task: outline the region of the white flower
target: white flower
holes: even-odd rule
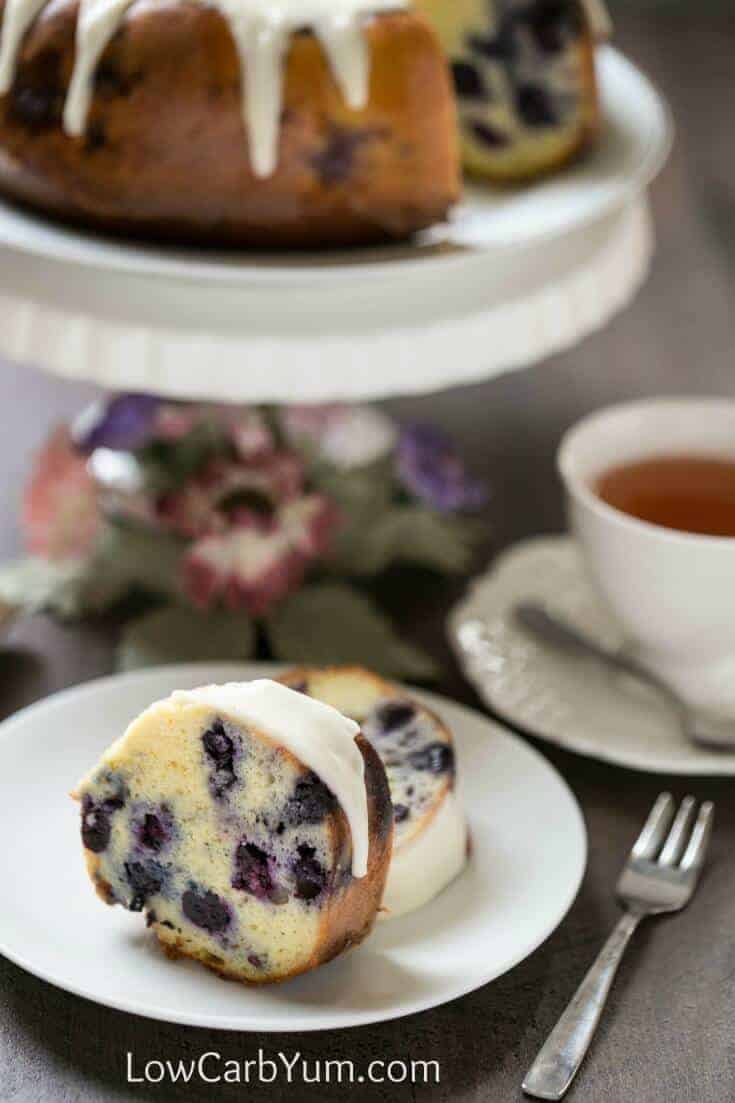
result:
[[[374,407],[361,405],[336,405],[306,407],[298,406],[287,407],[282,413],[282,423],[288,439],[295,444],[306,443],[314,447],[317,455],[340,469],[349,470],[369,465],[389,454],[396,445],[398,433],[395,423],[386,415]]]

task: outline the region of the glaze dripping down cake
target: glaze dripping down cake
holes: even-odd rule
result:
[[[560,167],[587,147],[598,131],[598,98],[595,68],[595,38],[608,30],[602,0],[582,0],[417,0],[417,6],[431,18],[450,58],[459,108],[463,160],[469,172],[501,184],[524,181]]]
[[[274,682],[264,680],[176,693],[146,710],[109,749],[73,795],[81,802],[81,831],[88,872],[103,900],[143,913],[168,953],[193,957],[224,976],[255,983],[276,982],[314,968],[362,941],[371,929],[382,899],[391,852],[393,817],[385,772],[375,751],[353,723],[331,708]]]
[[[397,686],[361,668],[299,669],[284,676],[284,683],[326,703],[358,722],[366,739],[370,741],[386,769],[395,818],[393,853],[380,918],[395,918],[420,908],[450,884],[465,866],[468,854],[468,833],[464,814],[456,792],[456,759],[452,734],[440,718]]]
[[[460,189],[455,105],[445,56],[429,23],[398,0],[127,0],[0,0],[0,193],[51,215],[110,232],[214,245],[307,247],[347,245],[404,237],[444,218]]]

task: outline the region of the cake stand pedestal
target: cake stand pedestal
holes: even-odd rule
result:
[[[468,258],[458,265],[452,258],[359,279],[346,274],[341,279],[275,280],[250,285],[188,280],[102,269],[0,249],[0,356],[35,365],[70,379],[90,381],[112,388],[194,399],[276,403],[376,399],[401,394],[420,393],[483,380],[566,349],[606,323],[636,292],[646,275],[652,253],[651,226],[646,199],[640,199],[598,221],[559,238],[544,249],[532,247]]]

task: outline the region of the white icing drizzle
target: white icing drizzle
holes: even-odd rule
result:
[[[189,691],[177,691],[171,696],[173,702],[203,705],[245,727],[252,726],[288,750],[323,781],[336,797],[348,820],[352,837],[352,873],[357,879],[366,876],[368,869],[369,841],[368,810],[363,757],[355,741],[360,727],[332,707],[274,681],[261,679],[250,682],[207,686]]]
[[[45,5],[48,0],[6,0],[0,36],[0,95],[5,95],[10,91],[14,77],[18,57],[24,36],[32,23]]]
[[[448,791],[433,817],[424,829],[404,844],[394,847],[382,903],[384,911],[379,914],[379,918],[385,920],[396,918],[418,909],[435,897],[457,877],[467,863],[468,831],[460,800],[453,791]]]
[[[318,36],[346,102],[356,111],[366,107],[369,91],[369,54],[363,26],[366,18],[375,13],[406,8],[408,0],[191,0],[215,7],[227,22],[240,59],[244,122],[248,135],[252,171],[260,178],[271,176],[276,169],[283,93],[283,63],[292,33],[306,27]],[[74,68],[63,112],[63,127],[71,136],[83,135],[93,94],[94,73],[100,58],[134,0],[80,0],[76,36]],[[7,0],[0,38],[0,95],[10,90],[24,34],[48,0]]]

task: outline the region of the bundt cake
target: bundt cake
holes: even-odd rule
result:
[[[0,0],[0,193],[54,216],[106,231],[156,239],[224,246],[293,247],[343,246],[403,237],[443,219],[460,190],[455,104],[445,55],[426,19],[406,8],[403,0],[119,0]]]
[[[464,815],[455,791],[456,764],[452,735],[439,717],[394,685],[360,668],[338,668],[322,670],[300,669],[284,675],[284,683],[330,705],[359,723],[363,734],[377,751],[386,769],[394,809],[395,827],[393,853],[380,918],[394,918],[421,907],[448,885],[465,866],[468,850],[468,834]]]
[[[359,733],[358,726],[328,706],[275,682],[264,680],[179,692],[147,709],[109,749],[73,795],[81,802],[81,833],[89,874],[103,900],[144,914],[168,953],[193,957],[224,976],[257,983],[279,981],[318,966],[365,939],[381,903],[391,852],[393,817],[385,771],[372,746]]]
[[[600,0],[416,0],[416,6],[427,14],[438,31],[451,62],[459,108],[463,160],[468,171],[502,184],[526,180],[557,168],[585,149],[598,130],[598,102],[594,52],[596,36],[605,30],[605,10]]]

